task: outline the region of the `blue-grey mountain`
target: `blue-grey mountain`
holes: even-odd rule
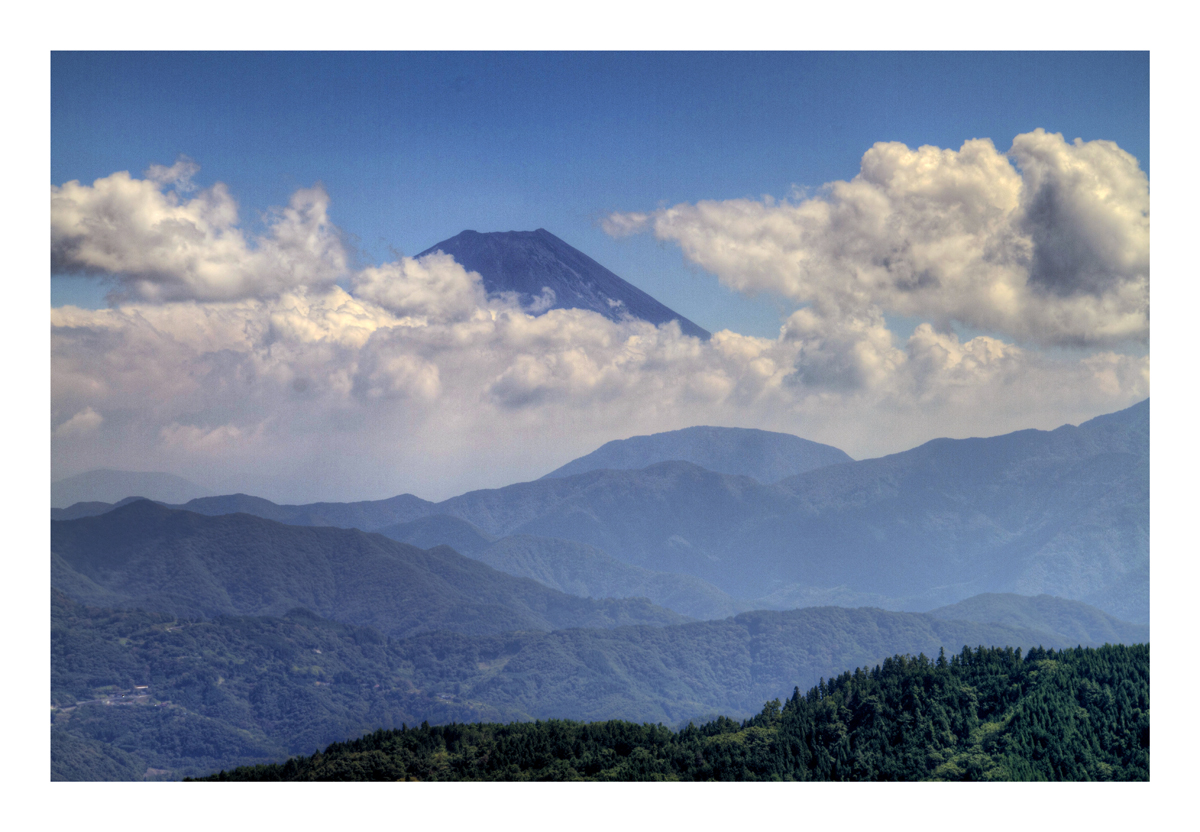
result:
[[[444,547],[425,550],[354,529],[291,526],[242,513],[211,517],[162,507],[144,499],[95,517],[51,523],[51,586],[82,602],[109,607],[132,607],[184,616],[280,615],[298,607],[347,623],[370,626],[395,637],[431,630],[483,633],[640,623],[668,624],[687,620],[644,599],[594,600],[563,594],[529,579],[507,575]]]
[[[683,334],[706,339],[711,334],[544,229],[485,233],[467,230],[420,253],[418,257],[440,251],[451,256],[467,270],[480,273],[487,294],[516,293],[522,306],[534,312],[573,308],[591,310],[615,321],[630,317],[658,325],[673,320],[678,321]]]
[[[212,495],[212,491],[183,478],[171,474],[159,472],[139,472],[111,469],[95,469],[81,474],[65,478],[51,484],[51,506],[62,508],[81,502],[94,502],[113,503],[130,496],[139,496],[154,500],[172,503],[182,503],[194,498]]]
[[[828,465],[854,461],[851,457],[839,449],[791,435],[755,429],[697,426],[679,430],[610,441],[591,453],[572,461],[548,474],[544,478],[562,477],[603,469],[631,470],[644,468],[654,463],[675,460],[688,462],[718,473],[750,476],[764,483],[771,483]]]
[[[497,539],[467,521],[445,515],[431,516],[379,529],[380,534],[423,548],[446,545],[465,555],[511,575],[530,578],[554,589],[581,597],[600,598],[645,597],[658,605],[696,619],[724,618],[753,607],[749,603],[736,601],[713,585],[692,575],[651,571],[621,562],[595,546],[574,541],[520,534]]]
[[[1149,518],[1149,400],[1123,411],[1052,431],[1027,430],[997,437],[960,440],[940,439],[889,457],[824,467],[767,486],[749,478],[714,473],[684,462],[662,462],[639,471],[596,471],[466,494],[440,503],[436,511],[464,518],[492,535],[529,534],[588,542],[624,561],[650,570],[682,572],[703,578],[737,598],[775,597],[779,606],[790,606],[787,595],[841,592],[850,603],[857,593],[894,609],[928,609],[984,592],[1047,593],[1086,602],[1129,621],[1148,622]]]
[[[954,604],[929,611],[928,615],[946,620],[960,620],[1003,625],[1043,633],[1047,643],[1062,642],[1085,645],[1149,643],[1149,626],[1121,620],[1087,604],[1044,594],[1032,597],[1009,593],[984,593]]]
[[[769,485],[747,476],[718,473],[684,461],[660,462],[639,470],[598,470],[468,493],[434,504],[405,494],[389,512],[392,520],[367,529],[441,513],[468,521],[493,538],[521,535],[568,540],[593,546],[626,564],[659,573],[677,573],[701,578],[734,598],[753,599],[756,606],[783,609],[830,604],[922,611],[984,593],[1048,594],[1085,602],[1120,618],[1141,623],[1149,621],[1149,399],[1122,411],[1051,431],[1027,430],[991,438],[939,439],[888,457],[823,466]],[[363,504],[326,504],[320,513],[307,506],[287,507],[288,522],[348,522]],[[219,512],[223,498],[212,498],[210,509]],[[235,510],[260,511],[249,504]]]
[[[430,514],[435,504],[408,494],[380,500],[340,503],[325,502],[300,505],[279,505],[264,498],[240,494],[195,498],[181,504],[174,504],[168,500],[156,500],[167,508],[182,509],[199,514],[214,516],[237,513],[244,513],[292,525],[350,528],[372,531],[388,525],[407,522]],[[131,495],[112,503],[85,502],[51,510],[51,520],[70,520],[99,515],[143,497]]]

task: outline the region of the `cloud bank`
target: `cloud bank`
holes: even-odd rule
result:
[[[1077,340],[1086,319],[1088,343],[1115,340],[1099,300],[1133,293],[1146,259],[1108,242],[1121,229],[1138,242],[1130,195],[1097,186],[1094,171],[1105,160],[1127,173],[1119,148],[1067,147],[1067,156],[1032,153],[1020,173],[984,141],[960,152],[873,147],[870,180],[844,205],[836,182],[824,198],[798,203],[701,203],[623,219],[626,227],[651,228],[742,291],[772,290],[794,299],[798,306],[774,340],[717,331],[709,342],[682,335],[677,324],[618,323],[581,309],[532,314],[505,298],[487,297],[479,277],[445,255],[401,259],[346,275],[345,289],[329,281],[346,272],[337,232],[327,221],[324,192],[301,191],[250,244],[222,185],[182,198],[195,170],[152,167],[144,180],[114,173],[89,188],[70,183],[52,191],[55,256],[103,272],[123,289],[123,299],[102,310],[52,308],[52,452],[56,478],[99,466],[175,471],[223,490],[249,490],[278,500],[377,498],[407,491],[432,499],[536,477],[615,438],[708,423],[789,432],[842,447],[857,458],[898,451],[939,435],[984,435],[1037,425],[1046,428],[1123,407],[1148,395],[1148,358],[1098,347],[1081,358],[1052,356],[1035,345]],[[1029,344],[987,336],[963,339],[943,325],[971,307],[964,298],[1001,296],[987,286],[989,276],[1018,292],[1017,307],[1035,294],[1075,314],[1036,313],[1072,337],[1028,337]],[[904,299],[903,312],[930,316],[907,339],[896,339],[882,314]],[[1043,332],[998,302],[986,313],[1012,324],[1001,332]],[[1025,228],[1033,204],[1057,217],[1055,237]],[[883,242],[901,253],[861,275],[850,266],[868,262]],[[944,286],[946,297],[912,277],[917,261]],[[936,227],[962,228],[961,237],[947,237],[938,256]],[[149,242],[146,250],[118,239],[122,228]],[[1077,196],[1089,181],[1098,195],[1090,204]],[[1030,134],[1057,154],[1059,138]]]
[[[928,146],[913,150],[897,142],[875,144],[863,157],[860,173],[853,180],[830,183],[818,197],[796,201],[752,200],[705,201],[644,213],[613,214],[602,225],[614,237],[651,229],[658,239],[678,243],[687,259],[718,276],[723,283],[743,293],[772,292],[808,307],[804,318],[788,326],[819,339],[830,330],[857,335],[866,352],[874,352],[880,313],[926,318],[945,331],[954,323],[1040,345],[1108,345],[1147,340],[1149,329],[1149,183],[1134,157],[1108,141],[1066,143],[1060,135],[1039,130],[1018,136],[1007,153],[1000,153],[989,139],[968,140],[958,151]]]

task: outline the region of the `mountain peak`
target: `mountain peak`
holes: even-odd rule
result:
[[[653,464],[675,460],[688,462],[719,473],[751,476],[763,483],[772,483],[819,467],[852,461],[851,457],[839,449],[788,434],[745,428],[695,426],[684,429],[611,441],[589,454],[574,460],[544,476],[543,479],[564,477],[599,469],[641,469]]]
[[[462,266],[481,275],[485,289],[489,294],[516,293],[522,306],[536,315],[552,309],[578,308],[594,311],[616,322],[631,317],[658,325],[671,320],[677,320],[684,335],[708,339],[710,333],[672,310],[543,228],[532,231],[482,232],[466,230],[421,252],[418,257],[440,251],[451,256]]]

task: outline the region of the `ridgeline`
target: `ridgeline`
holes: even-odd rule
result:
[[[237,768],[205,780],[416,780],[420,781],[553,780],[884,780],[1149,780],[1149,646],[1111,646],[1060,650],[981,648],[945,658],[896,656],[869,670],[857,668],[801,694],[798,687],[787,701],[771,700],[757,716],[740,723],[724,717],[674,733],[663,726],[615,721],[592,723],[559,720],[506,724],[456,724],[376,732],[282,764]]]

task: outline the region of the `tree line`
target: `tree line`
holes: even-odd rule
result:
[[[663,726],[619,721],[589,722],[550,720],[501,724],[452,724],[383,730],[278,764],[241,767],[205,778],[211,780],[1082,780],[1149,780],[1149,645],[1062,649],[965,648],[954,656],[903,655],[820,682],[803,694],[797,687],[789,699],[767,701],[761,712],[743,722],[723,717],[675,732]]]

